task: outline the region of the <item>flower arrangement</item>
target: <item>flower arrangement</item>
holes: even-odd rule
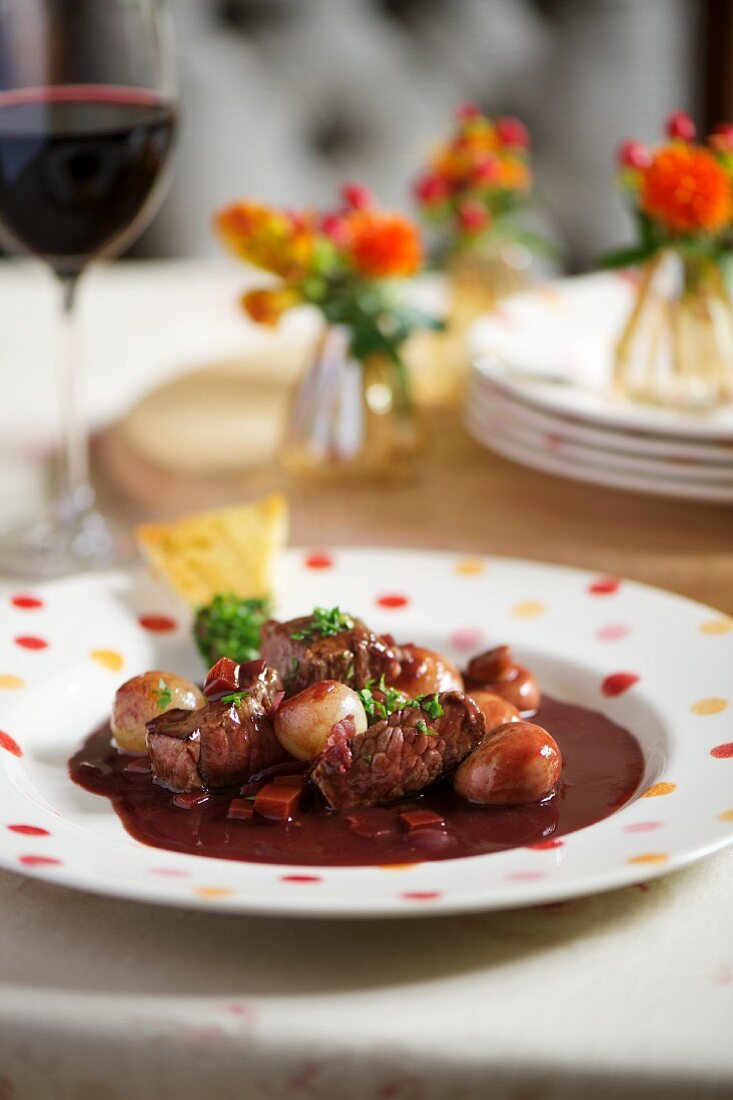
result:
[[[618,267],[640,263],[667,249],[674,249],[688,256],[719,260],[732,247],[731,230],[733,226],[733,123],[720,123],[707,140],[707,144],[696,144],[696,131],[692,119],[684,112],[675,112],[668,120],[666,130],[668,141],[652,151],[638,141],[624,141],[619,150],[619,185],[630,206],[636,223],[638,240],[634,246],[611,253],[602,259],[603,266]]]
[[[423,248],[418,229],[408,217],[380,209],[367,189],[357,184],[347,184],[341,189],[341,207],[327,212],[286,210],[247,200],[233,203],[217,213],[215,220],[219,236],[234,254],[277,277],[278,284],[245,292],[241,304],[252,320],[274,327],[286,310],[305,302],[317,307],[329,323],[345,326],[351,331],[350,353],[360,362],[373,353],[385,354],[401,368],[400,347],[415,327],[437,327],[438,322],[402,302],[395,289],[396,282],[416,274],[423,264]]]
[[[518,119],[507,117],[489,118],[474,103],[464,103],[457,109],[455,126],[451,134],[435,148],[426,167],[414,183],[414,195],[420,211],[426,222],[442,234],[444,250],[451,252],[473,249],[490,237],[524,238],[529,236],[512,221],[512,215],[526,204],[532,185],[532,174],[529,162],[530,133]]]
[[[733,124],[721,123],[702,145],[697,143],[694,123],[686,113],[676,112],[667,120],[667,142],[652,150],[635,141],[626,141],[619,150],[619,186],[630,205],[637,228],[637,244],[607,255],[601,262],[609,268],[643,264],[630,314],[615,348],[613,384],[616,391],[627,397],[701,411],[733,398],[733,307],[725,279],[724,262],[733,245]]]

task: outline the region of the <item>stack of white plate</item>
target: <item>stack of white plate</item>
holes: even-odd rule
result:
[[[648,406],[614,397],[610,391],[613,348],[633,301],[634,281],[629,275],[601,274],[562,280],[516,295],[476,323],[471,335],[472,370],[466,405],[466,426],[475,439],[504,457],[558,476],[656,495],[733,504],[733,404],[702,414]]]

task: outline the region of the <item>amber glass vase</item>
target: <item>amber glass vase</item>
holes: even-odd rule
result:
[[[297,386],[285,427],[280,453],[282,463],[291,472],[300,477],[321,480],[381,480],[402,479],[414,474],[424,441],[421,421],[411,400],[406,370],[386,355],[373,354],[361,361],[350,353],[351,333],[347,327],[333,324],[325,329],[315,351],[313,362]]]
[[[488,244],[482,250],[474,249],[458,253],[446,264],[446,329],[440,332],[420,332],[411,337],[407,353],[418,401],[429,404],[454,403],[462,398],[470,365],[468,338],[470,328],[479,317],[489,311],[503,298],[524,288],[528,281],[527,270],[530,258],[526,248],[508,242],[504,244]]]
[[[710,257],[684,256],[670,249],[650,259],[643,268],[634,303],[615,350],[613,381],[615,392],[639,401],[699,411],[712,408],[733,398],[733,308],[720,263]]]

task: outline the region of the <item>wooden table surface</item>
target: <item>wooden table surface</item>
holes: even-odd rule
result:
[[[483,449],[465,433],[457,409],[427,412],[431,445],[418,479],[404,485],[321,486],[292,481],[274,462],[233,476],[194,477],[161,470],[132,453],[116,429],[97,440],[97,468],[109,491],[113,485],[118,510],[128,519],[177,514],[253,497],[274,489],[284,489],[291,504],[291,542],[295,545],[378,545],[449,549],[528,558],[584,567],[601,573],[623,576],[669,589],[733,614],[733,508],[664,499],[572,482],[515,465]]]

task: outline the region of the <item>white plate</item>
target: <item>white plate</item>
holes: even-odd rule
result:
[[[511,297],[492,313],[477,321],[471,332],[470,347],[476,370],[506,392],[542,409],[614,428],[628,429],[652,435],[730,442],[733,438],[733,403],[706,414],[692,414],[644,405],[616,398],[609,393],[613,349],[632,304],[634,287],[628,275],[602,273],[561,280]],[[568,378],[567,384],[542,380],[546,378]]]
[[[509,429],[487,426],[485,417],[477,410],[469,410],[465,420],[466,427],[475,440],[494,452],[519,464],[547,473],[582,482],[681,500],[693,500],[719,504],[733,504],[733,490],[712,482],[707,483],[650,477],[609,468],[600,455],[596,462],[574,460],[560,450],[539,443],[534,447],[518,437]]]
[[[9,869],[80,889],[182,907],[299,916],[408,916],[532,905],[621,886],[669,871],[733,842],[733,759],[722,758],[731,735],[727,700],[733,695],[733,624],[703,606],[626,581],[617,587],[583,572],[527,562],[486,558],[463,560],[451,553],[378,550],[333,550],[331,567],[310,568],[307,553],[293,549],[283,559],[279,612],[286,617],[318,604],[339,604],[361,614],[378,629],[421,640],[460,658],[489,642],[509,642],[534,667],[547,691],[601,710],[637,733],[647,760],[643,789],[662,782],[657,798],[636,798],[604,822],[563,837],[562,846],[544,850],[528,849],[392,869],[334,867],[305,869],[203,858],[155,849],[131,840],[107,800],[71,784],[65,763],[83,737],[107,716],[113,692],[123,679],[148,667],[172,668],[190,676],[203,672],[184,625],[160,634],[142,628],[140,614],[178,614],[142,574],[124,573],[78,577],[41,586],[32,593],[43,606],[18,608],[5,588],[0,646],[0,729],[5,731],[0,756],[0,864]],[[636,673],[639,682],[617,698],[606,698],[600,687],[606,676],[619,671]],[[43,648],[27,649],[16,641],[31,636],[48,644]],[[115,653],[125,664],[115,669]]]
[[[688,440],[646,435],[638,432],[619,430],[576,420],[554,412],[544,411],[523,401],[516,395],[501,390],[487,378],[474,369],[469,384],[466,403],[469,408],[474,401],[488,402],[497,410],[501,410],[538,431],[550,434],[557,434],[581,444],[634,455],[663,459],[681,464],[698,465],[706,469],[710,467],[728,469],[733,475],[733,442],[726,444],[704,443]]]
[[[607,449],[602,446],[585,444],[565,435],[560,425],[552,431],[541,430],[526,420],[516,406],[498,404],[491,395],[473,395],[468,407],[475,421],[484,425],[487,438],[492,438],[494,431],[498,430],[537,450],[554,454],[585,464],[601,466],[604,470],[624,472],[633,475],[671,483],[675,487],[682,483],[691,483],[700,487],[717,486],[733,492],[733,464],[727,466],[706,464],[688,460],[683,462]]]

